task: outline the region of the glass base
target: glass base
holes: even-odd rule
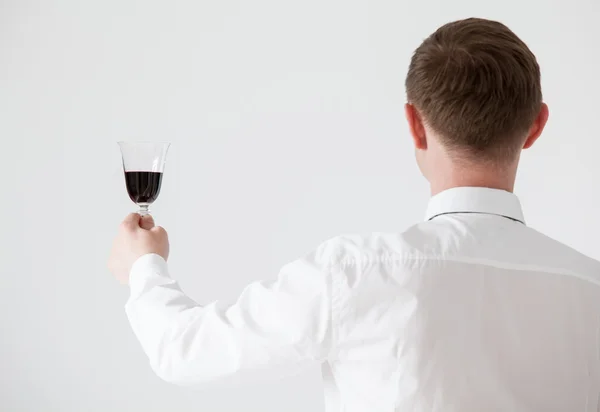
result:
[[[138,214],[141,216],[145,216],[150,214],[149,205],[150,204],[141,204],[137,205],[139,206]]]

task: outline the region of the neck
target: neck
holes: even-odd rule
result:
[[[515,164],[514,166],[501,168],[497,167],[484,166],[464,165],[460,166],[452,165],[429,176],[430,187],[432,196],[449,189],[457,187],[481,187],[497,189],[513,192],[517,169]]]

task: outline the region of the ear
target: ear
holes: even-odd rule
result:
[[[539,137],[544,129],[549,117],[549,111],[548,106],[543,102],[539,113],[534,122],[529,132],[529,134],[524,144],[523,149],[527,149],[531,147],[536,141]]]
[[[423,124],[422,120],[418,112],[414,106],[409,103],[405,103],[405,113],[406,119],[408,123],[410,132],[413,140],[414,145],[416,149],[423,150],[427,149],[427,144],[425,128]]]

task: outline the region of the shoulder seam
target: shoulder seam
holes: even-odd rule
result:
[[[339,260],[331,259],[329,266],[333,267],[356,266],[372,263],[400,263],[410,261],[445,261],[468,264],[488,266],[503,269],[508,269],[533,272],[542,272],[574,277],[591,283],[600,286],[600,278],[596,280],[588,276],[563,268],[554,268],[534,265],[516,264],[486,259],[465,257],[451,257],[427,255],[417,255],[391,256],[373,256],[365,259],[346,256]]]

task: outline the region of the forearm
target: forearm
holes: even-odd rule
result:
[[[133,264],[130,276],[131,295],[125,307],[128,318],[133,330],[149,360],[152,368],[160,377],[168,381],[181,381],[182,354],[187,351],[185,340],[181,342],[186,326],[192,318],[197,318],[203,310],[199,305],[181,291],[176,281],[169,276],[167,265],[163,259],[156,255],[145,255]]]
[[[300,261],[284,268],[277,282],[254,283],[246,288],[236,303],[227,307],[220,307],[216,302],[202,307],[182,292],[175,281],[169,277],[167,266],[163,259],[155,255],[146,255],[134,264],[131,274],[131,296],[125,307],[133,329],[150,361],[152,368],[162,378],[173,383],[190,384],[220,380],[237,381],[275,378],[290,374],[314,362],[320,362],[330,342],[329,316],[330,306],[328,278],[315,270],[314,266]]]

